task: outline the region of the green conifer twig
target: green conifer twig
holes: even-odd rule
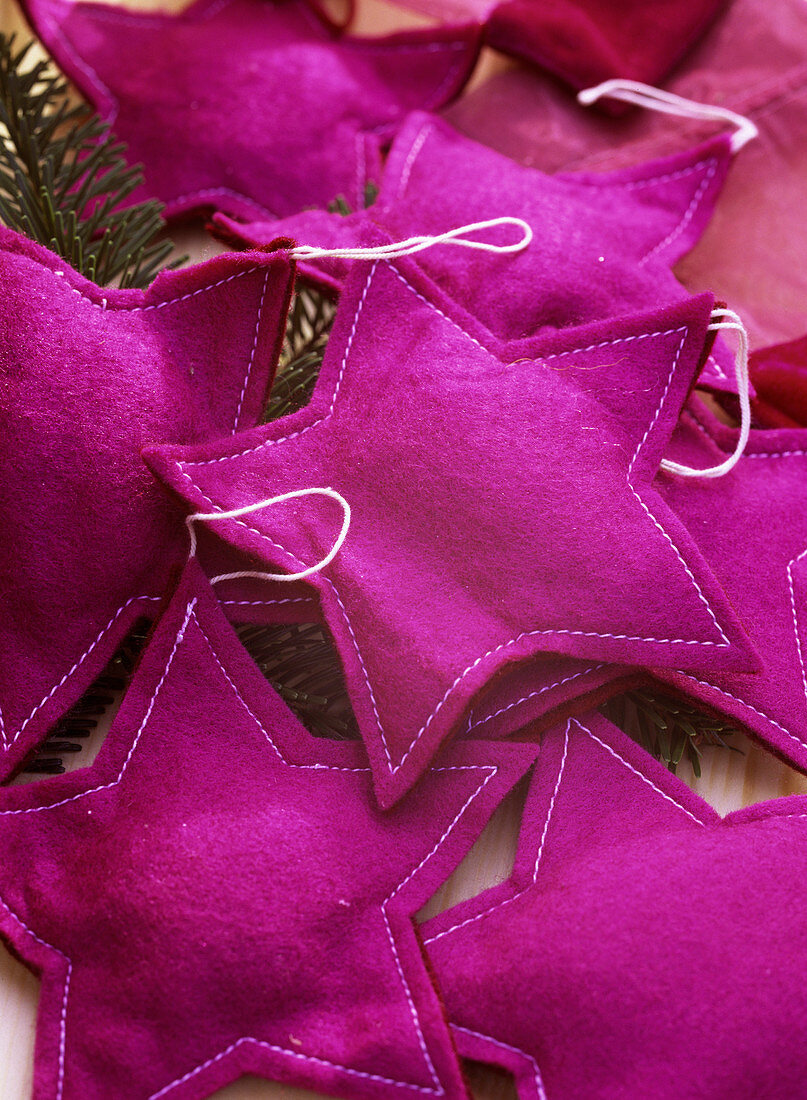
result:
[[[119,207],[143,181],[139,167],[129,167],[124,158],[125,146],[112,138],[108,127],[85,105],[71,102],[67,82],[53,70],[48,61],[31,62],[31,41],[17,49],[14,36],[0,35],[0,221],[52,250],[92,281],[105,285],[146,287],[165,264],[174,246],[163,238],[162,205],[153,201]]]

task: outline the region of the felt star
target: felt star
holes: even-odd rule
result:
[[[142,463],[140,448],[159,441],[199,442],[259,421],[283,332],[293,270],[284,255],[248,254],[224,256],[192,268],[162,273],[147,291],[103,289],[85,280],[56,255],[8,230],[0,228],[0,261],[2,349],[0,356],[0,422],[4,443],[0,457],[0,515],[6,532],[0,551],[0,769],[6,775],[100,673],[137,616],[155,614],[171,573],[188,555],[188,538],[181,517]]]
[[[505,0],[493,7],[486,24],[486,39],[491,46],[507,54],[533,62],[578,89],[594,85],[612,77],[629,78],[651,84],[657,84],[704,35],[724,5],[726,0],[666,0],[649,7],[640,0],[614,5],[607,0],[563,0],[547,5],[534,0]]]
[[[225,239],[261,245],[286,235],[308,245],[331,247],[379,238],[379,226],[394,239],[441,232],[462,225],[508,215],[526,219],[535,234],[533,245],[520,253],[497,256],[453,248],[433,248],[418,254],[418,262],[449,296],[500,338],[519,338],[664,305],[688,297],[670,269],[696,243],[708,223],[732,157],[728,136],[720,135],[695,148],[636,167],[605,174],[587,173],[552,176],[516,163],[465,136],[434,116],[414,112],[403,126],[390,151],[376,204],[348,219],[314,210],[278,223],[264,220],[241,226],[224,216],[214,220]],[[327,259],[300,266],[305,275],[328,288],[341,289],[349,263]],[[733,356],[720,344],[716,345],[716,370],[733,378]],[[513,230],[501,229],[484,234],[491,241]]]
[[[807,425],[807,335],[796,340],[756,350],[749,358],[750,373],[756,392],[754,407],[755,416],[767,427],[803,427]]]
[[[730,1097],[734,1100],[785,1100],[800,1093],[807,1071],[807,1028],[802,974],[807,952],[802,888],[807,867],[807,796],[784,798],[731,813],[725,819],[602,717],[594,715],[571,721],[544,738],[526,810],[512,879],[432,920],[421,929],[462,1055],[506,1067],[515,1077],[520,1100],[620,1100]]]
[[[415,781],[441,741],[457,726],[473,697],[499,669],[547,650],[586,657],[698,668],[757,667],[733,614],[693,547],[690,538],[649,485],[702,356],[712,302],[706,295],[663,311],[518,342],[500,342],[446,300],[412,263],[357,270],[345,290],[311,405],[292,416],[211,446],[148,448],[143,455],[169,488],[196,512],[229,511],[277,494],[314,486],[332,487],[350,503],[353,515],[347,539],[332,564],[311,577],[345,669],[347,688],[373,764],[379,798],[388,806]],[[341,530],[342,510],[325,497],[307,497],[210,525],[223,540],[267,564],[296,571],[321,560]]]
[[[200,1098],[247,1072],[347,1098],[466,1097],[442,1012],[424,963],[411,918],[465,854],[495,807],[535,757],[535,745],[465,745],[445,755],[403,807],[386,815],[377,810],[362,746],[316,740],[304,731],[243,652],[199,568],[191,562],[142,659],[101,753],[91,768],[0,792],[0,930],[14,952],[42,977],[34,1097],[67,1100]]]
[[[705,675],[666,671],[658,676],[710,708],[744,723],[754,735],[800,768],[807,771],[807,557],[807,431],[803,429],[752,430],[744,456],[728,476],[712,481],[659,477],[656,486],[689,529],[732,603],[762,660],[762,673]],[[731,451],[737,431],[721,424],[702,402],[692,400],[680,424],[670,456],[712,465],[716,455]]]
[[[65,72],[128,145],[131,158],[144,164],[146,183],[134,198],[156,197],[167,204],[167,217],[213,208],[248,216],[285,215],[309,205],[325,205],[341,193],[355,209],[364,206],[365,183],[380,178],[380,150],[407,111],[417,107],[438,107],[456,95],[468,77],[478,51],[478,31],[473,26],[430,28],[373,39],[343,37],[308,0],[265,3],[261,0],[199,0],[179,14],[129,12],[113,6],[57,0],[29,0],[24,5],[32,24]]]

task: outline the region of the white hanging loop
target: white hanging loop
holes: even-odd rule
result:
[[[194,524],[198,521],[208,522],[240,517],[289,500],[315,495],[319,495],[333,499],[342,507],[344,515],[342,526],[337,538],[328,554],[315,564],[297,573],[278,574],[255,571],[242,571],[221,575],[211,578],[211,584],[244,578],[253,578],[272,581],[289,582],[300,580],[318,572],[327,566],[335,557],[345,540],[351,521],[351,512],[350,505],[340,493],[330,487],[312,487],[285,493],[245,506],[227,511],[208,513],[195,513],[188,516],[185,521],[190,537],[190,558],[195,556],[197,545]]]
[[[296,246],[290,250],[290,256],[299,259],[336,258],[363,260],[387,260],[417,253],[439,244],[447,244],[494,253],[512,253],[521,251],[529,245],[533,238],[533,230],[527,222],[517,217],[504,216],[462,226],[437,235],[414,236],[405,240],[377,246],[360,247],[322,248],[314,246]],[[521,239],[511,244],[503,245],[469,239],[465,235],[486,229],[507,225],[516,227],[522,231]]]
[[[717,478],[725,475],[736,465],[744,452],[749,438],[751,424],[750,385],[748,361],[748,336],[744,325],[738,314],[730,309],[721,308],[713,311],[713,318],[723,317],[727,320],[715,321],[707,327],[709,331],[718,331],[731,330],[737,332],[739,345],[736,360],[737,390],[741,414],[740,432],[734,452],[722,463],[716,466],[703,469],[697,469],[682,465],[671,460],[662,460],[661,466],[666,472],[688,477]]]
[[[594,87],[584,89],[577,94],[578,102],[585,106],[591,105],[601,98],[608,97],[656,111],[676,116],[727,122],[736,128],[731,140],[731,151],[736,153],[758,135],[758,129],[750,119],[727,108],[693,101],[655,87],[631,80],[610,79]]]

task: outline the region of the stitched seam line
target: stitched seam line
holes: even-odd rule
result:
[[[252,371],[259,339],[264,306],[269,280],[269,271],[267,270],[264,277],[257,313],[254,335],[247,368],[238,401],[233,428],[233,435],[237,432],[238,426],[242,411],[244,401]]]
[[[10,744],[14,744],[40,710],[64,684],[67,680],[71,678],[98,645],[120,616],[131,604],[141,602],[159,602],[160,596],[140,596],[131,598],[121,605],[88,648],[76,661],[68,672],[64,674],[59,682],[55,685],[51,689],[35,707],[16,732],[11,740]]]
[[[548,362],[557,358],[621,344],[682,334],[659,405],[634,455],[628,470],[628,486],[643,510],[671,547],[696,591],[722,641],[674,638],[660,638],[632,635],[569,630],[538,630],[524,632],[477,658],[456,678],[414,737],[396,765],[392,764],[391,754],[365,663],[346,610],[333,583],[326,576],[322,578],[335,597],[350,635],[362,673],[390,774],[394,776],[405,764],[422,737],[458,686],[481,662],[528,638],[546,636],[595,637],[603,639],[724,648],[730,645],[705,595],[672,539],[641,498],[630,480],[633,467],[663,408],[688,331],[687,326],[601,342],[572,350],[543,356],[539,361]],[[297,438],[326,421],[332,415],[345,372],[360,316],[377,266],[376,261],[369,272],[353,321],[329,406],[323,415],[304,427],[279,439],[268,439],[247,450],[197,462],[175,462],[179,471],[214,511],[225,510],[207,495],[185,469],[209,465],[245,456],[270,446]],[[423,296],[394,268],[390,267],[398,279],[421,301],[451,324],[456,330],[482,350],[487,350],[456,322]],[[305,564],[274,540],[242,519],[234,519],[236,523],[287,555],[294,566],[304,568]]]
[[[658,253],[662,251],[681,235],[692,220],[717,170],[717,162],[712,158],[711,167],[704,177],[694,195],[688,207],[677,226],[660,242],[643,256],[639,261],[639,266],[644,265]]]
[[[474,1038],[478,1038],[490,1043],[495,1046],[521,1056],[533,1066],[534,1078],[539,1100],[547,1100],[547,1097],[539,1067],[536,1058],[519,1048],[479,1032],[474,1031],[456,1024],[452,1024],[452,1029]]]
[[[603,664],[597,664],[533,691],[502,707],[491,714],[476,721],[471,720],[466,728],[466,734],[492,721],[513,709],[556,688],[574,681],[593,672],[598,671],[607,666]]]
[[[84,291],[65,282],[65,287],[93,307],[108,312],[143,313],[160,310],[170,305],[186,301],[220,287],[245,276],[250,275],[261,269],[258,265],[238,271],[222,279],[180,296],[144,306],[129,306],[121,304],[108,304],[105,299],[100,302],[95,301]],[[55,272],[61,276],[63,272]],[[268,271],[266,275],[268,280]]]

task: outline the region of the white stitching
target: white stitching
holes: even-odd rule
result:
[[[96,638],[87,649],[76,661],[67,673],[51,689],[35,707],[13,736],[10,743],[14,744],[39,711],[77,670],[102,640],[123,612],[133,603],[146,602],[160,602],[161,596],[139,596],[131,598],[119,607],[107,624],[102,629]]]
[[[257,313],[254,336],[246,373],[244,379],[237,406],[233,429],[233,435],[237,432],[239,422],[245,397],[252,371],[257,350],[265,300],[269,281],[269,270],[267,270],[264,277]]]
[[[535,1083],[539,1100],[548,1100],[537,1060],[526,1052],[519,1048],[479,1032],[474,1031],[456,1024],[452,1024],[452,1029],[456,1031],[467,1035],[473,1038],[478,1038],[500,1048],[522,1056],[533,1067]]]
[[[520,898],[537,883],[540,864],[551,819],[565,768],[569,744],[569,733],[572,722],[617,760],[664,799],[679,809],[701,827],[707,828],[707,823],[695,815],[681,803],[665,792],[598,737],[578,719],[571,718],[567,722],[564,738],[564,748],[559,767],[556,783],[551,797],[543,827],[531,881],[519,892],[428,938],[423,941],[427,945],[487,916],[491,913],[508,905]]]
[[[233,281],[261,270],[261,266],[255,266],[238,271],[224,278],[177,297],[144,306],[130,306],[122,303],[110,304],[107,299],[103,299],[99,302],[94,301],[87,291],[77,288],[66,281],[63,285],[90,305],[102,311],[117,311],[131,313],[144,313],[162,309],[170,305],[183,302],[227,284]]]
[[[730,643],[706,597],[673,540],[639,495],[630,480],[634,465],[662,410],[688,333],[688,326],[605,341],[579,348],[540,357],[537,361],[548,362],[557,358],[612,346],[683,333],[659,404],[628,467],[627,484],[642,509],[673,550],[698,595],[722,641],[675,638],[660,638],[632,635],[560,629],[525,631],[480,656],[459,674],[414,737],[397,764],[393,765],[388,743],[365,664],[346,610],[332,582],[323,576],[323,580],[335,597],[349,631],[362,672],[390,773],[394,776],[404,765],[424,734],[456,688],[480,663],[527,638],[558,635],[681,645],[726,648]],[[205,466],[243,457],[270,446],[295,439],[323,423],[332,415],[342,383],[359,320],[377,266],[375,262],[368,275],[353,321],[328,409],[318,418],[301,428],[279,439],[271,438],[243,451],[222,455],[217,458],[191,462],[175,462],[180,475],[187,480],[214,512],[223,508],[211,499],[184,469]],[[482,345],[456,322],[423,296],[393,267],[387,267],[413,294],[447,321],[475,345],[485,350]],[[235,522],[282,552],[295,567],[302,567],[303,563],[284,547],[258,529],[240,518]]]
[[[67,966],[63,989],[62,1003],[60,1015],[60,1031],[57,1084],[57,1095],[56,1100],[61,1100],[63,1093],[66,1047],[66,1021],[69,991],[72,972],[72,963],[69,957],[58,948],[44,940],[35,933],[28,926],[8,905],[0,896],[0,903],[11,919],[19,925],[29,937],[41,945],[56,953],[66,962]]]
[[[470,733],[474,730],[483,726],[522,704],[542,695],[549,691],[606,667],[606,664],[597,664],[533,691],[502,707],[491,714],[474,722],[473,717],[469,715],[469,722],[466,728],[466,733]]]
[[[660,788],[645,775],[632,765],[610,746],[594,734],[591,730],[587,730],[593,740],[602,746],[605,750],[663,798],[679,809],[689,817],[697,824],[705,828],[708,824],[689,810],[683,804]]]
[[[349,1075],[390,1084],[428,1095],[443,1096],[445,1091],[438,1078],[428,1051],[418,1015],[400,959],[387,915],[387,906],[438,851],[468,809],[499,771],[498,765],[456,765],[432,769],[436,771],[477,771],[483,773],[483,778],[432,848],[383,902],[381,907],[394,958],[424,1057],[435,1087],[424,1087],[371,1074],[247,1037],[240,1039],[225,1050],[181,1078],[177,1079],[152,1095],[151,1100],[157,1100],[210,1065],[220,1060],[242,1043],[248,1042],[313,1063],[343,1070]],[[287,766],[303,770],[321,770],[360,773],[367,773],[369,768],[347,768],[318,763],[302,765],[286,761],[269,734],[247,703],[224,667],[195,613],[196,597],[187,604],[185,617],[176,636],[168,661],[150,699],[134,740],[115,780],[81,792],[53,803],[14,810],[0,810],[0,817],[40,812],[56,808],[115,786],[121,782],[149,721],[159,694],[168,676],[191,619],[205,642],[213,658],[238,701],[262,733],[275,754]],[[63,1027],[66,1016],[69,985],[66,981],[62,1013]],[[49,947],[24,925],[9,909],[10,914],[39,942]],[[61,1083],[56,1100],[61,1100]],[[63,1066],[64,1053],[62,1049],[61,1062]]]
[[[588,733],[589,731],[577,720],[569,719],[566,724],[564,735],[564,745],[555,785],[551,796],[543,826],[531,880],[523,889],[488,908],[449,927],[430,937],[424,937],[423,942],[428,945],[487,916],[491,913],[512,904],[536,883],[547,834],[565,768],[568,753],[570,728],[572,720]]]
[[[431,122],[424,123],[412,144],[401,172],[397,192],[397,197],[400,198],[405,193],[414,164],[432,128]]]
[[[639,266],[643,266],[655,255],[666,248],[679,236],[683,233],[686,227],[692,220],[717,170],[717,161],[712,159],[711,167],[704,177],[694,195],[688,207],[677,226],[669,234],[638,261]]]

